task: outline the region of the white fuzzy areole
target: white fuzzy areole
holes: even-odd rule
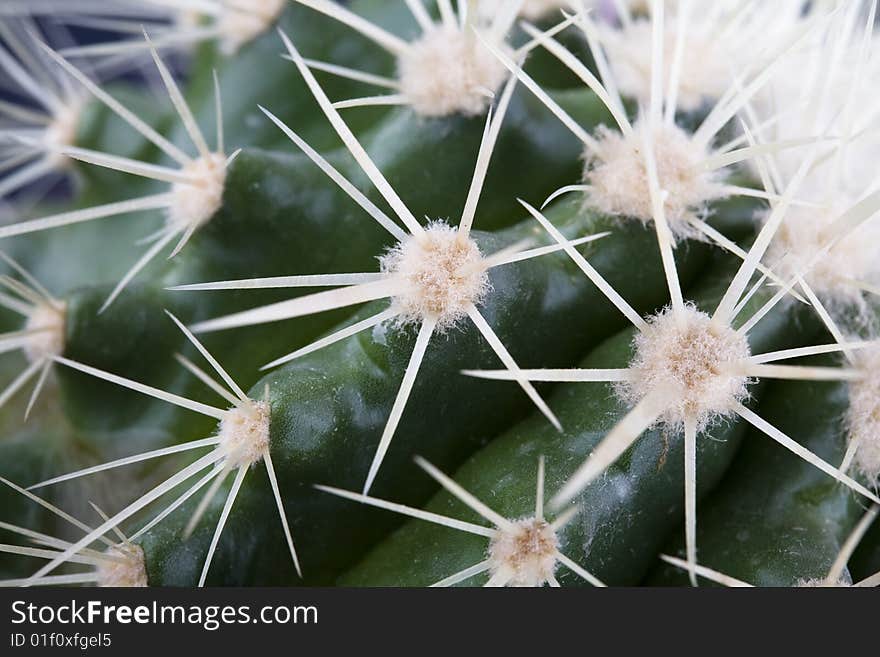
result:
[[[783,141],[824,134],[844,136],[845,141],[828,149],[820,148],[796,194],[798,201],[811,202],[813,206],[795,205],[786,212],[782,225],[768,252],[767,264],[786,279],[803,270],[817,252],[831,240],[839,237],[835,221],[876,189],[876,163],[880,157],[880,132],[861,129],[862,117],[875,116],[880,112],[880,100],[871,85],[863,83],[880,75],[880,66],[874,58],[860,64],[863,45],[860,24],[858,37],[838,28],[811,34],[804,47],[782,62],[779,74],[775,75],[756,100],[756,123],[762,123],[788,106],[796,109],[785,113],[784,118],[758,134],[762,142]],[[880,222],[873,218],[842,239],[803,276],[835,316],[856,310],[863,313],[859,319],[868,320],[868,308],[859,289],[852,284],[852,279],[871,284],[880,284],[880,261],[876,246],[880,241]],[[809,152],[801,148],[781,150],[771,156],[779,191],[796,176]],[[821,80],[823,92],[817,99],[813,77],[817,73],[815,52],[834,52],[840,49],[840,60]],[[880,46],[880,38],[874,35],[868,45],[871,50]]]
[[[880,76],[880,62],[874,56],[861,63],[864,25],[860,20],[842,29],[843,15],[825,29],[812,31],[805,35],[803,45],[780,61],[778,71],[759,92],[753,104],[755,115],[754,124],[759,125],[782,113],[782,118],[757,131],[756,135],[762,143],[828,135],[848,138],[844,144],[832,144],[834,152],[831,157],[821,155],[811,166],[804,183],[798,188],[797,199],[824,202],[832,201],[846,207],[855,203],[875,188],[876,181],[875,164],[880,156],[880,135],[876,130],[862,129],[869,124],[862,117],[875,117],[880,110],[880,99],[872,85],[864,82]],[[797,174],[807,153],[803,148],[782,149],[771,157],[783,185]],[[819,66],[819,53],[839,52],[835,66]],[[880,45],[880,35],[874,33],[867,43],[869,53],[876,52]],[[829,8],[813,2],[812,13],[818,15]]]
[[[857,367],[864,373],[864,378],[849,383],[849,407],[847,413],[850,440],[859,440],[858,447],[853,461],[856,468],[866,479],[875,484],[880,480],[880,349],[876,348],[855,353]]]
[[[743,75],[753,76],[774,58],[805,24],[803,0],[774,0],[770,2],[752,2],[744,13],[742,0],[713,0],[709,2],[692,2],[686,16],[684,32],[680,32],[682,1],[664,0],[665,18],[663,40],[663,90],[669,89],[672,72],[676,64],[676,52],[681,33],[685,36],[684,53],[678,71],[677,110],[691,112],[702,109],[706,103],[721,99]],[[620,93],[646,105],[650,101],[653,55],[652,21],[649,0],[623,0],[635,18],[621,26],[612,21],[597,21],[600,40],[605,45],[608,62]]]
[[[713,321],[709,315],[691,306],[686,306],[682,317],[677,317],[672,309],[667,309],[650,319],[646,328],[637,334],[634,340],[635,356],[630,365],[631,379],[617,386],[618,395],[630,405],[637,404],[649,395],[660,395],[666,406],[657,421],[671,428],[680,428],[687,418],[693,420],[700,430],[717,420],[732,413],[736,404],[744,401],[748,395],[748,377],[736,373],[736,365],[751,356],[746,338],[728,326]]]
[[[401,93],[405,96],[416,113],[428,117],[440,117],[459,113],[468,116],[476,116],[484,113],[492,102],[492,96],[502,85],[508,77],[507,69],[469,30],[441,26],[429,31],[416,41],[398,58],[398,70]],[[503,44],[497,44],[507,55],[512,56],[512,51]]]
[[[461,235],[458,230],[441,221],[429,225],[423,234],[407,238],[392,249],[380,259],[382,272],[404,279],[408,284],[406,291],[393,297],[392,306],[399,314],[402,324],[420,322],[427,318],[436,318],[438,331],[450,328],[466,317],[468,308],[473,304],[479,304],[490,288],[489,280],[481,253],[477,245],[471,238]]]
[[[73,99],[60,106],[54,111],[50,122],[46,127],[43,136],[43,140],[48,156],[56,168],[62,168],[68,166],[72,160],[67,156],[56,151],[74,146],[79,128],[84,103],[83,99]]]
[[[103,587],[148,587],[148,581],[145,566],[144,551],[140,546],[132,544],[123,544],[108,548],[105,553],[114,557],[123,559],[125,561],[108,561],[98,566],[98,586]]]
[[[488,550],[489,571],[491,575],[502,573],[510,578],[507,585],[517,587],[538,587],[546,585],[554,574],[557,564],[558,539],[554,530],[548,522],[533,517],[514,521],[512,529],[499,529],[490,542]]]
[[[699,109],[707,102],[721,97],[727,90],[732,79],[730,62],[724,42],[718,39],[718,34],[693,29],[688,34],[687,50],[681,64],[677,105],[680,110],[691,112]],[[607,44],[608,58],[619,91],[625,96],[647,102],[650,98],[652,71],[652,22],[646,18],[638,18],[627,27],[620,30],[605,26],[601,31]],[[677,22],[670,18],[665,24],[663,52],[664,58],[664,88],[668,87],[678,40]]]
[[[230,469],[253,465],[262,461],[269,448],[270,428],[270,407],[267,402],[250,400],[237,407],[229,410],[226,416],[221,422],[219,436],[220,440],[219,447],[225,454],[224,464]]]
[[[224,8],[217,20],[217,25],[223,35],[221,43],[221,51],[226,55],[233,55],[242,47],[265,32],[275,23],[287,4],[286,0],[250,0],[238,6],[247,8],[247,10],[239,9],[235,5]]]
[[[25,330],[37,332],[27,336],[23,346],[24,353],[30,363],[41,362],[63,354],[65,346],[66,322],[66,305],[62,304],[58,307],[45,303],[41,303],[33,307],[26,321]]]
[[[648,179],[641,126],[637,123],[630,137],[602,126],[598,131],[601,156],[588,151],[584,173],[584,182],[591,187],[587,200],[588,206],[604,214],[635,218],[647,224],[653,221],[654,215]],[[706,171],[699,165],[709,157],[709,152],[678,126],[664,125],[658,127],[653,136],[653,147],[661,189],[668,193],[665,204],[666,219],[675,236],[688,237],[695,235],[689,221],[704,211],[709,202],[722,196],[717,174]]]
[[[768,250],[766,260],[770,268],[784,280],[789,280],[807,270],[804,279],[835,314],[851,309],[867,311],[861,290],[853,284],[853,280],[871,283],[880,282],[880,260],[876,247],[880,240],[880,221],[869,221],[836,243],[833,248],[812,264],[814,257],[835,237],[832,232],[833,224],[847,209],[842,207],[822,207],[794,206],[787,212],[778,232]]]
[[[214,153],[208,158],[199,158],[181,168],[181,173],[196,180],[194,183],[175,182],[172,186],[173,201],[168,210],[167,217],[168,223],[181,230],[201,227],[221,208],[226,178],[226,157],[219,153]]]

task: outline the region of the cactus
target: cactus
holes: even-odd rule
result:
[[[880,384],[878,377],[879,193],[875,182],[874,1],[720,1],[706,12],[690,0],[596,2],[548,0],[212,2],[32,0],[0,7],[0,66],[15,87],[16,100],[0,103],[0,189],[8,219],[0,229],[2,346],[0,575],[6,585],[196,586],[217,585],[468,586],[688,585],[829,586],[877,584]],[[79,46],[49,44],[37,18],[55,11],[67,22],[117,33],[113,41]],[[61,177],[72,193],[39,196]],[[138,68],[153,85],[112,74]],[[183,55],[187,74],[177,77],[171,63]]]

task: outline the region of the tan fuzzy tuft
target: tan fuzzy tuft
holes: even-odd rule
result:
[[[427,33],[410,47],[400,58],[398,64],[401,91],[417,114],[428,117],[441,117],[459,113],[468,116],[476,116],[484,113],[492,102],[492,96],[503,84],[508,76],[506,68],[470,31],[456,28],[439,27]],[[504,46],[498,45],[511,57],[513,53]]]
[[[109,561],[98,566],[98,585],[102,587],[144,587],[148,586],[143,549],[137,545],[117,545],[106,550],[106,554],[110,555],[116,558],[122,558],[123,562],[115,561]]]
[[[600,156],[588,154],[584,175],[585,181],[591,188],[587,201],[589,206],[604,214],[636,218],[647,224],[654,220],[641,132],[638,125],[630,137],[603,127],[599,129]],[[655,134],[653,147],[657,165],[660,188],[668,193],[665,205],[666,218],[673,233],[681,237],[694,236],[689,221],[702,211],[707,203],[720,197],[721,193],[717,175],[703,170],[699,165],[710,156],[707,150],[693,141],[691,137],[678,127],[665,125],[658,128]]]
[[[775,117],[783,118],[756,132],[759,142],[779,142],[826,135],[840,137],[840,141],[820,145],[796,193],[797,204],[789,209],[767,255],[767,264],[786,280],[801,272],[825,244],[840,238],[838,219],[876,191],[876,163],[880,157],[880,133],[867,127],[866,117],[878,116],[880,101],[872,85],[864,83],[880,75],[880,64],[874,56],[862,61],[865,45],[870,52],[880,46],[880,37],[864,34],[865,22],[851,12],[829,22],[827,29],[816,30],[805,36],[804,46],[782,61],[779,73],[771,78],[754,103],[756,110],[755,123],[759,125]],[[880,222],[873,218],[842,239],[807,272],[804,278],[837,318],[861,311],[860,320],[869,321],[868,307],[853,280],[871,285],[880,283],[880,260],[877,256],[877,245],[880,241]],[[784,149],[773,154],[768,162],[777,192],[798,176],[806,155],[804,149]],[[834,53],[838,61],[826,71],[815,66],[819,52]]]
[[[231,409],[221,423],[219,435],[220,439],[219,447],[225,454],[224,462],[229,469],[253,465],[262,461],[269,448],[270,428],[270,408],[268,403],[260,401],[248,401],[239,407]]]
[[[23,350],[29,362],[40,362],[63,354],[65,345],[66,323],[66,306],[57,307],[44,302],[33,308],[26,322],[25,330],[32,331],[38,331],[28,336],[24,344]]]
[[[749,378],[738,373],[737,365],[749,357],[750,351],[746,338],[731,328],[713,321],[709,315],[687,305],[679,318],[669,308],[650,319],[647,327],[634,338],[635,356],[630,366],[633,377],[617,386],[618,393],[627,404],[635,405],[650,395],[659,395],[664,401],[665,409],[657,420],[671,428],[680,428],[687,418],[693,419],[699,430],[732,413],[736,405],[747,398]]]
[[[381,258],[382,272],[403,278],[408,284],[407,290],[392,299],[393,309],[399,312],[403,323],[416,323],[433,316],[437,321],[437,327],[440,331],[450,328],[466,317],[468,308],[473,304],[479,304],[491,287],[479,248],[473,240],[460,234],[458,230],[438,221],[429,225],[423,234],[409,238],[398,245]]]
[[[558,539],[551,525],[545,521],[534,518],[528,518],[513,522],[512,529],[499,529],[491,541],[488,550],[488,557],[491,575],[501,573],[508,577],[508,586],[537,587],[547,584],[554,574],[557,564]]]
[[[880,480],[880,349],[876,348],[855,353],[857,367],[864,373],[863,379],[849,383],[849,393],[850,403],[847,414],[850,440],[858,440],[858,447],[853,462],[858,471],[874,485]]]
[[[181,173],[195,180],[192,184],[179,182],[172,185],[173,202],[168,210],[167,219],[169,224],[183,231],[200,227],[209,221],[221,206],[225,185],[226,176],[225,157],[221,154],[215,153],[209,158],[199,158],[182,168]]]
[[[84,103],[82,99],[69,101],[54,111],[51,121],[46,127],[43,137],[48,156],[53,159],[53,164],[57,167],[65,167],[71,162],[70,158],[57,152],[58,150],[75,146],[81,116]]]
[[[242,47],[268,30],[276,21],[287,5],[287,0],[250,0],[245,4],[237,5],[233,3],[225,8],[217,19],[217,27],[223,35],[221,42],[221,51],[226,55],[233,55]]]
[[[749,3],[748,11],[742,11],[743,3],[739,0],[712,0],[710,10],[701,2],[692,2],[685,16],[684,31],[680,31],[683,4],[677,0],[664,0],[665,17],[663,40],[663,89],[669,88],[680,38],[684,37],[684,56],[680,60],[678,72],[677,110],[694,112],[725,96],[733,85],[742,81],[743,74],[752,75],[774,60],[774,53],[803,27],[804,2],[800,0],[779,0]],[[646,105],[650,101],[653,63],[653,24],[649,0],[624,0],[621,4],[627,5],[635,18],[618,26],[615,22],[598,21],[599,36],[606,49],[607,58],[619,91],[624,95]]]
[[[721,97],[728,89],[732,78],[730,62],[726,55],[725,44],[714,34],[698,31],[691,31],[687,45],[688,55],[682,59],[679,81],[678,105],[681,110],[689,112],[699,110],[704,103]],[[645,101],[650,98],[652,67],[652,24],[649,19],[641,18],[619,31],[606,26],[602,31],[606,40],[610,64],[619,89],[623,95]],[[667,87],[673,65],[678,37],[677,26],[675,20],[668,20],[665,26],[664,43],[664,80]]]
[[[874,283],[880,280],[880,260],[877,256],[877,245],[880,240],[880,222],[875,221],[867,222],[847,236],[837,242],[833,248],[816,262],[811,264],[817,254],[835,237],[831,231],[837,218],[841,216],[846,208],[797,206],[790,209],[768,251],[766,259],[769,267],[784,280],[789,280],[805,271],[804,279],[810,286],[831,308],[836,314],[850,309],[867,310],[861,291],[852,281]]]
[[[188,31],[200,27],[206,18],[202,13],[194,9],[180,9],[173,14],[173,25],[181,31]]]

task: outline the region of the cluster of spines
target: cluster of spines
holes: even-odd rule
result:
[[[850,462],[858,458],[858,439],[839,468],[820,460],[744,405],[751,382],[766,378],[848,381],[866,388],[867,371],[855,354],[876,349],[875,343],[847,338],[809,281],[809,273],[880,210],[880,197],[875,189],[861,190],[829,219],[824,238],[792,270],[769,266],[764,261],[792,208],[828,209],[798,196],[805,180],[859,134],[836,135],[834,121],[816,122],[815,133],[768,141],[757,138],[762,128],[785,120],[783,111],[759,117],[761,96],[782,64],[817,33],[831,33],[839,20],[851,26],[866,12],[865,44],[872,35],[875,6],[854,2],[832,13],[817,9],[805,17],[784,10],[788,28],[720,93],[706,88],[699,99],[715,101],[699,128],[690,134],[675,123],[679,109],[693,109],[694,99],[683,92],[684,52],[696,20],[692,2],[649,2],[650,72],[640,85],[615,69],[607,27],[595,21],[582,6],[546,33],[524,24],[532,41],[515,51],[504,40],[522,3],[510,3],[489,22],[465,2],[455,14],[449,2],[439,2],[441,21],[435,24],[418,1],[407,3],[428,40],[451,29],[467,46],[444,51],[431,41],[428,54],[371,24],[330,2],[301,2],[341,20],[399,57],[400,80],[379,80],[399,92],[391,96],[332,103],[311,73],[313,68],[367,81],[363,74],[304,59],[282,32],[286,48],[336,132],[396,215],[390,219],[282,121],[263,108],[264,113],[339,186],[399,242],[379,272],[196,283],[176,290],[238,289],[326,286],[336,289],[202,322],[190,328],[197,333],[272,322],[385,298],[391,299],[389,310],[276,360],[275,366],[387,321],[419,325],[418,338],[361,496],[344,493],[363,502],[379,503],[367,495],[392,438],[432,335],[469,317],[507,369],[467,375],[516,381],[553,424],[559,423],[532,385],[535,381],[614,382],[632,408],[553,500],[557,509],[568,503],[628,449],[646,428],[659,424],[685,432],[687,570],[696,577],[695,445],[701,431],[719,419],[736,415],[876,504],[877,496],[846,474]],[[639,220],[655,228],[672,304],[660,314],[643,319],[574,247],[599,235],[568,241],[536,207],[521,202],[557,244],[533,250],[519,244],[505,252],[484,256],[468,236],[509,98],[518,82],[539,98],[584,145],[588,160],[583,181],[559,191],[584,191],[586,202],[607,214]],[[554,252],[564,251],[638,330],[633,364],[622,370],[520,370],[477,307],[490,291],[484,273],[490,268]],[[424,228],[381,173],[337,111],[341,108],[371,104],[407,104],[423,115],[478,114],[491,105],[470,191],[458,229],[436,223]],[[9,227],[3,237],[150,207],[168,207],[169,225],[131,275],[175,237],[181,238],[175,252],[214,214],[222,197],[224,156],[215,162],[173,80],[147,37],[145,42],[201,158],[186,156],[95,85],[56,52],[48,55],[133,127],[182,165],[180,172],[53,143],[53,153],[170,182],[172,190],[145,207],[136,200],[82,213],[69,213]],[[223,411],[206,412],[222,422],[212,460],[205,456],[61,552],[30,580],[33,584],[109,530],[194,473],[213,465],[215,493],[224,473],[239,469],[210,549],[212,554],[248,467],[264,458],[274,481],[266,436]],[[514,523],[491,513],[425,463],[431,474],[496,525],[485,566],[492,583],[554,583],[555,543],[532,526],[543,521],[543,499],[534,518]],[[741,257],[742,264],[713,315],[696,310],[684,299],[673,256],[677,240],[698,235]],[[522,69],[522,58],[535,47],[544,47],[606,103],[619,128],[589,134]],[[778,303],[790,298],[813,305],[837,343],[770,354],[750,354],[746,336]],[[733,194],[767,199],[771,207],[753,246],[745,251],[704,221],[709,202]],[[44,364],[56,362],[201,412],[207,407],[64,358],[62,344],[44,350]],[[553,37],[571,24],[582,31],[597,64],[598,77]],[[725,168],[741,162],[754,162],[765,188],[751,189],[725,183]],[[844,353],[851,363],[840,369],[778,365],[793,357],[832,352]],[[532,531],[532,544],[547,547],[551,566],[524,557],[511,547],[516,531]],[[235,408],[260,416],[259,402],[249,401],[208,352],[199,348],[234,392]],[[482,78],[451,89],[447,66],[460,67],[466,55]],[[767,281],[780,290],[757,311],[743,318],[749,300]],[[777,158],[795,147],[807,153],[788,177],[780,174]],[[172,453],[161,450],[44,483]],[[742,133],[719,145],[718,136],[735,118],[742,122]],[[622,93],[641,101],[637,119],[629,119]],[[622,33],[645,20],[621,11]],[[34,353],[37,338],[22,334],[25,352]],[[429,55],[436,66],[420,71],[413,63]],[[812,101],[834,105],[820,86]],[[108,301],[112,301],[132,277],[126,276]],[[760,11],[755,5],[749,18],[759,25]],[[193,363],[185,362],[190,371],[209,380]],[[854,287],[870,291],[870,284],[856,279]],[[730,18],[721,7],[710,19]],[[856,61],[863,64],[870,50],[864,47]],[[543,465],[539,477],[539,498],[543,496]],[[853,418],[853,436],[858,435],[859,419]],[[532,564],[520,572],[509,564]],[[432,75],[448,78],[431,86]],[[285,529],[286,517],[274,486]],[[675,37],[668,54],[670,26]],[[180,326],[198,347],[192,332]]]

